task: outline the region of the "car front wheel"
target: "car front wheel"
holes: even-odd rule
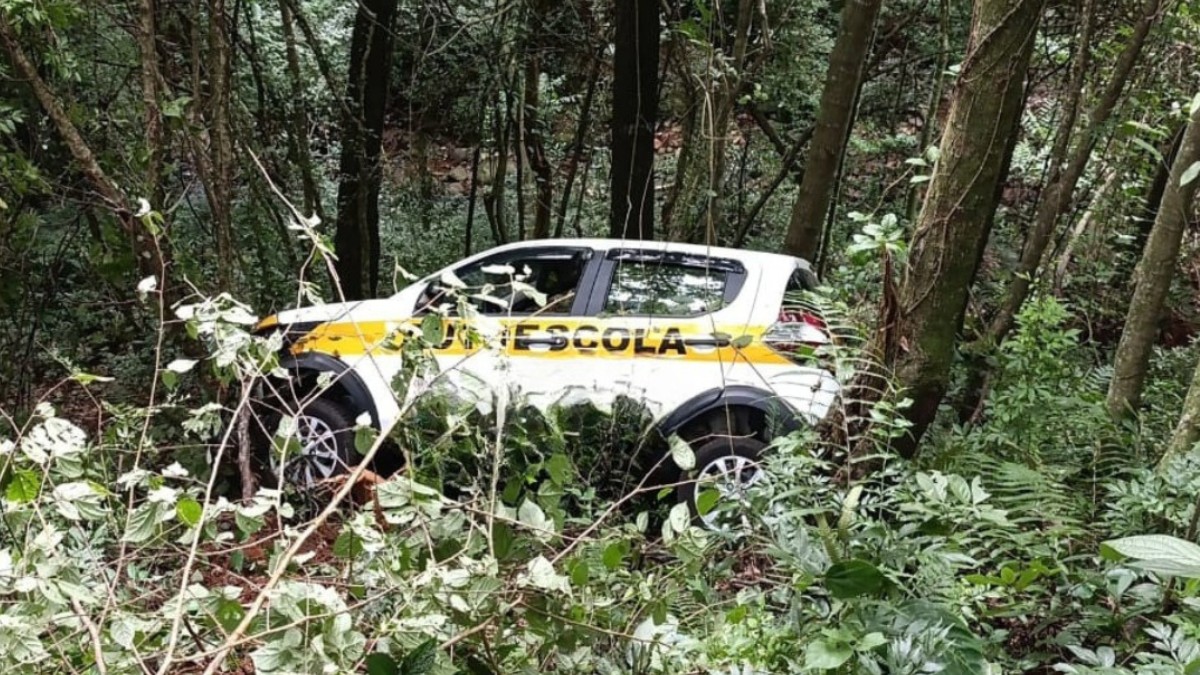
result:
[[[313,489],[325,480],[347,471],[359,461],[353,445],[354,435],[354,424],[348,411],[341,405],[327,398],[319,397],[294,407],[300,409],[293,416],[294,422],[282,434],[258,444],[259,463],[264,472],[264,477],[279,487],[288,485],[302,491]],[[271,416],[267,429],[274,432],[283,416],[277,413]]]
[[[676,488],[677,502],[687,504],[696,524],[711,529],[720,528],[728,518],[729,510],[716,508],[727,501],[744,502],[750,487],[764,479],[766,475],[760,461],[767,444],[755,438],[747,437],[719,437],[704,442],[695,448],[695,465],[693,470],[681,472]]]

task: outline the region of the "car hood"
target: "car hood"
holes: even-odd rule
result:
[[[301,324],[313,325],[330,322],[393,320],[405,318],[398,302],[391,298],[328,304],[287,310],[265,318],[256,326],[256,330],[264,330]]]

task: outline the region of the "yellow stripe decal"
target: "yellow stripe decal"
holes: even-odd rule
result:
[[[786,358],[763,344],[760,339],[766,327],[721,327],[709,332],[693,322],[656,328],[636,327],[637,321],[542,318],[502,319],[503,330],[499,340],[508,355],[518,357],[571,359],[586,356],[614,359],[645,358],[679,359],[688,361],[729,363],[739,359],[756,364],[791,364]],[[387,355],[399,352],[406,333],[397,322],[325,323],[292,346],[293,353],[320,352],[342,357],[366,354]],[[478,340],[456,320],[443,320],[443,342],[430,350],[437,356],[465,356],[479,350]],[[420,321],[407,321],[409,329],[419,329]]]

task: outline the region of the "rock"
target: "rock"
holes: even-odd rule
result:
[[[450,170],[447,175],[447,180],[458,183],[466,182],[470,176],[470,171],[466,168],[462,166],[456,166]]]

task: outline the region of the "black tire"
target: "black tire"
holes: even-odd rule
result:
[[[308,491],[321,480],[345,473],[359,462],[359,458],[354,446],[355,423],[351,414],[343,405],[326,397],[317,397],[300,405],[294,404],[286,407],[291,411],[300,408],[295,414],[299,434],[309,429],[323,435],[327,431],[328,435],[324,442],[325,452],[305,458],[287,457],[284,469],[286,477],[279,474],[272,456],[274,450],[272,437],[284,414],[279,409],[271,410],[260,416],[262,423],[254,440],[255,459],[264,485],[281,488],[287,485],[301,491]]]
[[[757,467],[768,444],[754,437],[726,437],[711,437],[694,446],[695,464],[692,470],[679,472],[676,488],[676,502],[687,504],[694,523],[704,526],[704,520],[697,503],[697,482],[706,468],[723,458],[736,458],[733,463],[742,463],[748,459],[750,466]]]

